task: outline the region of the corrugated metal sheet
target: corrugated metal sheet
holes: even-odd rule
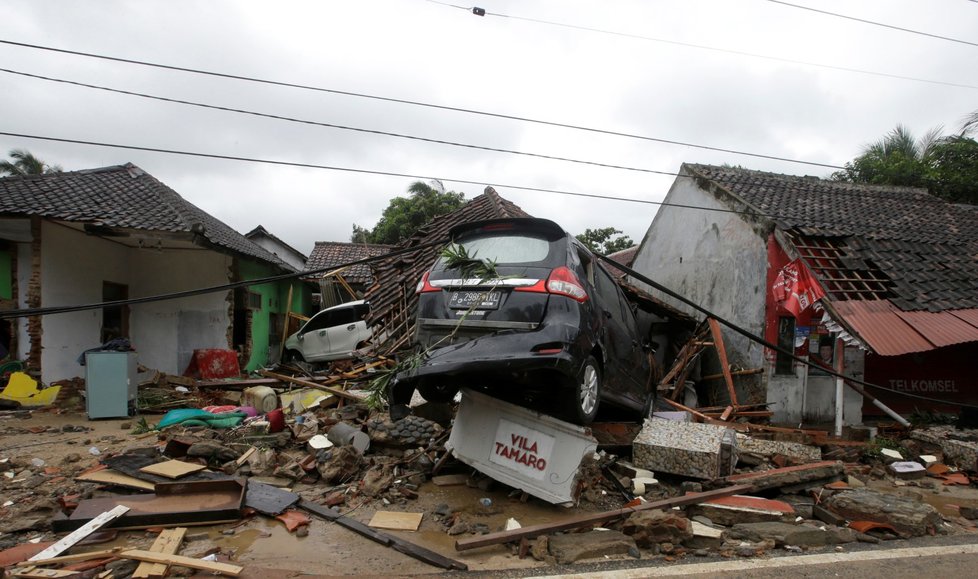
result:
[[[872,300],[868,301],[840,301],[832,303],[833,309],[852,330],[877,354],[891,356],[927,351],[954,344],[978,341],[978,309],[955,310],[942,312],[905,312],[900,310],[888,300]]]

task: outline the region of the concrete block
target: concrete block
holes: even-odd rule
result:
[[[659,418],[653,418],[646,421],[641,431],[633,442],[633,462],[639,467],[687,477],[710,480],[729,475],[737,463],[737,441],[734,431],[724,427],[704,424],[669,421]]]
[[[924,466],[916,462],[907,461],[905,462],[895,462],[888,465],[887,469],[896,477],[902,479],[918,479],[926,476],[926,470]]]
[[[820,447],[796,443],[759,439],[742,435],[737,435],[738,452],[758,454],[770,458],[778,454],[801,462],[817,462],[823,460]]]

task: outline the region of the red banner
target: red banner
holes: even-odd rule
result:
[[[798,258],[797,259],[788,263],[779,271],[772,289],[773,294],[779,305],[797,317],[800,313],[825,296],[824,292],[819,284],[809,272],[807,268]]]

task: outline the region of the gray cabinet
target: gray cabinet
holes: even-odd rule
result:
[[[137,365],[135,352],[123,352],[105,351],[86,353],[86,406],[89,419],[125,417],[134,414],[136,401],[137,383]]]

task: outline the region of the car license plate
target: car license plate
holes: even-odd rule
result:
[[[450,294],[449,303],[449,307],[453,309],[497,309],[499,305],[501,293],[500,291],[455,291]]]

